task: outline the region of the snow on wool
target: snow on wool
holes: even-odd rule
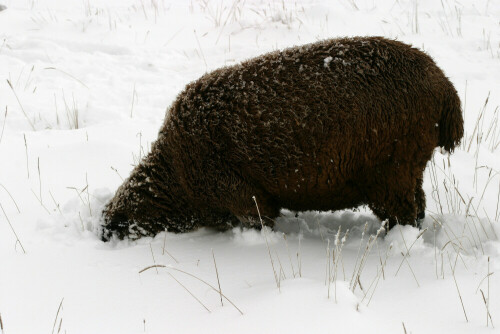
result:
[[[241,222],[246,225],[260,227],[262,216],[271,227],[283,208],[296,211],[317,210],[339,210],[368,205],[381,220],[388,220],[388,226],[412,224],[425,216],[426,199],[422,187],[424,170],[435,148],[441,146],[450,152],[458,145],[463,135],[463,122],[458,95],[454,87],[430,57],[406,44],[379,37],[357,37],[326,40],[269,53],[246,61],[241,64],[216,70],[187,85],[167,111],[167,115],[149,154],[141,161],[104,209],[104,238],[152,236],[164,231],[186,232],[206,225],[223,231]],[[329,54],[341,54],[341,60],[323,68],[319,64]]]

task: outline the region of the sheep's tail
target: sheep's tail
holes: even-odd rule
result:
[[[459,145],[463,136],[464,129],[463,128],[463,119],[461,109],[461,103],[456,91],[452,88],[449,95],[446,98],[444,108],[443,106],[441,117],[439,121],[439,138],[438,145],[449,152],[453,152],[454,148]]]

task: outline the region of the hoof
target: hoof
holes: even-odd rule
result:
[[[421,212],[417,214],[416,225],[419,228],[421,228],[422,222],[424,221],[425,217],[425,212]]]

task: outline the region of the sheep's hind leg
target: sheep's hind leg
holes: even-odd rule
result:
[[[382,220],[388,219],[388,223],[387,230],[398,224],[405,225],[415,225],[417,214],[416,189],[416,180],[410,176],[408,172],[404,172],[400,169],[392,173],[386,173],[390,176],[390,180],[384,180],[387,182],[380,182],[383,180],[378,180],[378,185],[374,187],[370,193],[369,204],[371,210]],[[411,180],[408,182],[404,181]]]

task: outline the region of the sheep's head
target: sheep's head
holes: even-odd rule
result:
[[[155,214],[155,210],[148,209],[154,202],[154,195],[147,183],[148,178],[143,176],[139,171],[141,169],[141,165],[134,170],[129,178],[119,187],[114,196],[103,211],[104,225],[102,239],[109,240],[113,234],[122,239],[126,236],[138,237],[150,234],[147,230],[142,229],[138,229],[138,225],[143,225],[147,226],[151,225],[150,223],[144,224],[145,220],[153,222],[162,218]]]
[[[182,188],[179,184],[169,162],[164,161],[165,156],[153,150],[132,172],[130,176],[118,189],[103,211],[103,217],[104,221],[102,235],[102,240],[109,240],[114,234],[120,239],[127,237],[134,239],[143,236],[152,236],[168,228],[169,231],[182,232],[194,229],[197,220],[192,218],[193,210],[188,205],[188,201]]]

